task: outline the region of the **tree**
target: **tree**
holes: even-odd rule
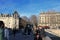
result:
[[[29,19],[27,18],[29,17],[23,16],[22,15],[20,22],[21,25],[25,27],[26,25],[26,24],[30,23]]]
[[[28,17],[24,16],[21,17],[21,18],[26,21],[29,22],[29,21]]]
[[[37,16],[36,15],[32,15],[30,18],[30,22],[36,26],[37,28],[38,19],[37,21]]]

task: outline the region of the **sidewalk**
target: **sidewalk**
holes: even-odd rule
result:
[[[20,33],[16,34],[15,38],[13,35],[10,36],[10,40],[34,40],[34,36],[32,34],[30,35],[24,35]],[[42,38],[44,40],[51,40],[51,38],[47,36]]]
[[[45,30],[45,31],[53,34],[60,37],[60,29],[49,29]]]
[[[12,34],[10,37],[10,40],[34,40],[34,38],[32,34],[30,35],[24,35],[21,33],[17,33],[15,36],[15,38]]]
[[[46,36],[46,37],[41,38],[44,40],[52,40],[50,37]]]

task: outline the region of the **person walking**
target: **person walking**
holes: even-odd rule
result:
[[[29,24],[26,24],[26,26],[24,30],[24,33],[22,34],[26,35],[26,34],[30,35],[32,32],[33,25]]]
[[[46,36],[45,31],[43,27],[39,27],[41,37],[45,37]]]
[[[24,29],[24,33],[22,34],[26,35],[28,32],[28,26],[26,24],[26,27]]]
[[[35,36],[34,35],[34,40],[42,40],[42,38],[40,34],[40,30],[38,28],[37,26]]]
[[[5,27],[4,32],[4,36],[6,40],[9,40],[9,31],[7,27]]]
[[[29,24],[27,25],[28,29],[28,35],[30,35],[32,30],[31,25]]]
[[[4,40],[4,22],[2,21],[0,21],[0,40]]]
[[[14,27],[13,32],[14,38],[16,34],[16,27],[15,29]]]

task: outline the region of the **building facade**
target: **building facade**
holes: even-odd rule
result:
[[[49,26],[51,28],[56,28],[60,27],[60,12],[46,12],[44,13],[40,13],[39,18],[39,20],[38,25],[41,26]]]
[[[5,27],[9,28],[13,28],[11,29],[15,28],[19,28],[19,14],[15,11],[12,15],[8,14],[0,14],[0,21],[3,21],[5,25]]]

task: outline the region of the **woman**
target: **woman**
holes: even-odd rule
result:
[[[0,40],[4,40],[4,25],[3,21],[0,21]]]

